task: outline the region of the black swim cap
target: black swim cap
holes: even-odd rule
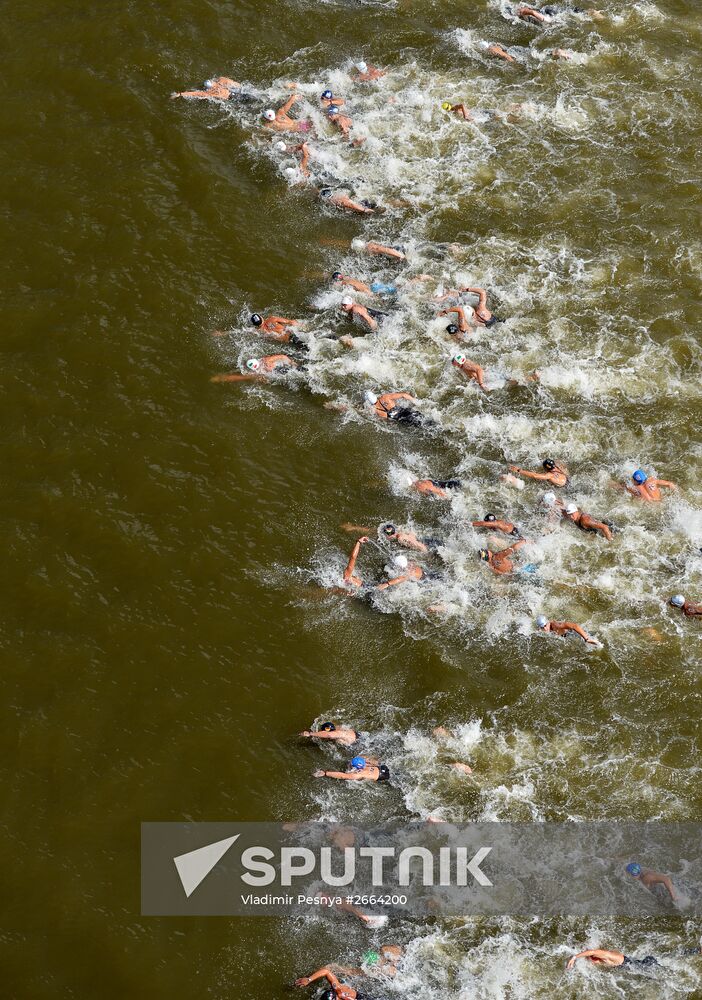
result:
[[[336,281],[342,277],[342,272],[339,271],[335,271],[332,275],[332,280]]]
[[[332,188],[324,188],[320,189],[319,193],[321,197],[327,197],[331,196],[332,192]]]
[[[397,530],[395,526],[390,523],[386,523],[382,529],[384,534],[391,536],[396,534]]]
[[[492,522],[496,521],[496,516],[492,513],[486,513],[484,517],[484,521]]]
[[[446,330],[449,334],[454,335],[459,332],[459,327],[455,324],[449,324],[446,328]]]
[[[262,325],[263,321],[262,317],[259,314],[255,313],[251,315],[250,320],[253,325],[258,327]]]
[[[336,728],[334,724],[329,722],[324,722],[319,727],[319,731],[326,732],[333,732]]]
[[[543,461],[543,468],[549,471],[553,471],[556,464],[554,460],[549,458]]]
[[[337,1000],[337,996],[336,992],[332,989],[327,989],[320,995],[319,1000]]]

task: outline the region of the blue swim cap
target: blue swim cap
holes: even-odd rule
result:
[[[332,99],[333,95],[331,90],[327,89],[321,95],[322,99]]]
[[[361,770],[365,768],[366,764],[366,760],[360,756],[355,756],[351,761],[351,767],[357,770]]]
[[[332,117],[338,114],[339,112],[337,107],[333,106],[329,108],[327,112],[328,116]]]
[[[635,877],[640,875],[642,870],[641,866],[637,863],[631,863],[626,866],[626,872]]]
[[[639,469],[633,473],[632,478],[634,482],[638,484],[642,484],[646,482],[648,477],[643,470]]]

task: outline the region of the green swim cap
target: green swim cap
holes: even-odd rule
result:
[[[370,950],[363,954],[363,962],[368,965],[373,965],[377,963],[380,959],[379,953],[373,950]]]

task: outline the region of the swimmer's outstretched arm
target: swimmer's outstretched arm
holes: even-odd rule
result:
[[[330,732],[326,731],[302,731],[299,735],[303,737],[334,740],[339,739],[343,739],[345,731],[341,730],[342,731],[334,731]]]
[[[438,316],[444,316],[452,314],[457,314],[459,330],[463,333],[468,332],[469,327],[465,317],[465,313],[462,307],[458,306],[442,310],[438,314]]]
[[[673,482],[660,479],[656,479],[655,482],[658,486],[661,486],[676,490],[678,489],[678,485]]]
[[[485,308],[487,304],[487,293],[485,289],[478,287],[473,287],[467,286],[461,289],[461,292],[466,292],[478,295],[479,299],[479,308]]]
[[[375,589],[379,590],[383,590],[388,588],[392,586],[400,584],[404,582],[408,579],[406,575],[403,575],[398,577],[382,583],[377,585]]]
[[[588,958],[597,955],[599,950],[595,949],[593,950],[587,950],[583,951],[572,957],[568,962],[566,968],[570,971],[574,966],[576,961],[581,958]]]
[[[171,94],[171,100],[180,97],[185,98],[204,99],[208,99],[212,96],[210,92],[202,90],[198,91],[194,91],[180,92]]]
[[[601,532],[604,537],[611,542],[613,536],[609,526],[587,514],[583,514],[581,520],[581,525],[586,528],[591,528]]]
[[[521,539],[509,547],[504,549],[500,550],[499,555],[502,556],[506,555],[510,555],[522,546],[527,543],[527,539]]]
[[[210,381],[214,383],[236,382],[259,381],[266,381],[264,376],[257,374],[246,374],[236,373],[234,374],[218,374],[211,377]]]
[[[550,481],[550,473],[539,473],[526,470],[514,465],[510,465],[509,468],[511,472],[536,480],[541,480]]]
[[[582,627],[575,623],[569,622],[564,622],[563,625],[564,628],[577,634],[588,644],[599,645],[598,641],[588,635]]]
[[[343,780],[349,780],[353,781],[360,780],[364,780],[364,776],[357,772],[346,773],[348,772],[324,771],[315,772],[315,776],[320,777],[325,777]]]
[[[322,978],[326,978],[332,987],[340,986],[341,984],[329,967],[322,967],[308,976],[297,979],[294,983],[295,986],[305,987]]]
[[[362,536],[355,544],[344,572],[343,577],[344,582],[352,584],[360,588],[363,584],[362,578],[354,576],[356,562],[362,545],[369,540],[367,536]]]
[[[287,115],[292,107],[297,101],[301,99],[302,95],[297,93],[291,95],[285,103],[279,108],[277,113],[281,115]]]
[[[673,883],[669,876],[654,872],[647,872],[647,883],[658,884],[663,884],[670,896],[672,901],[676,901],[677,897]]]

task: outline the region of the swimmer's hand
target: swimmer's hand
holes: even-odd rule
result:
[[[520,474],[522,470],[519,466],[514,465],[510,465],[509,467],[509,471],[513,473]]]
[[[305,987],[309,985],[310,981],[308,977],[302,977],[296,980],[295,980],[293,985],[299,987]]]
[[[327,773],[323,770],[317,770],[313,773],[313,777],[318,778],[325,777]]]
[[[309,737],[312,735],[310,731],[303,731],[298,734],[302,737]]]
[[[370,540],[368,536],[364,535],[358,539],[358,544],[364,544],[368,542]]]
[[[172,92],[170,95],[170,99],[174,99],[180,97],[182,93],[178,92]]]

